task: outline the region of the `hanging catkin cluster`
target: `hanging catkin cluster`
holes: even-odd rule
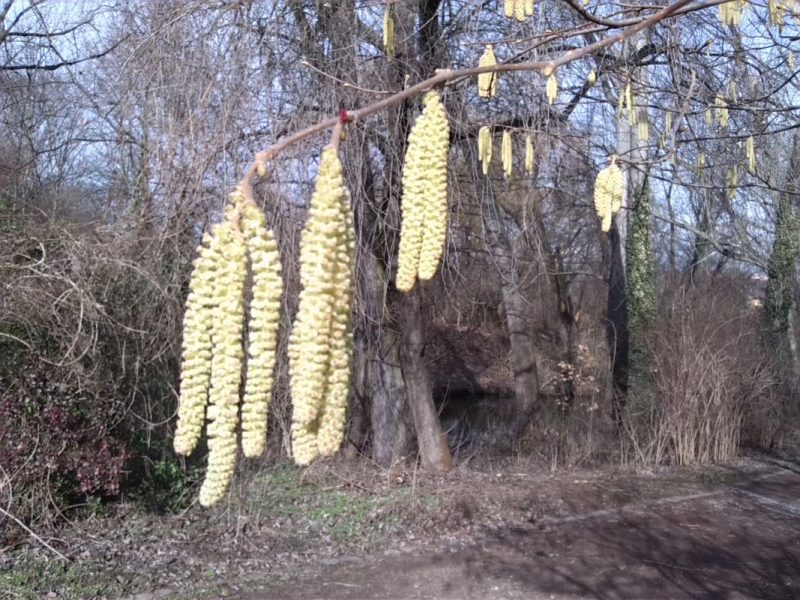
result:
[[[525,20],[526,16],[532,16],[534,13],[535,0],[504,0],[504,12],[506,17],[515,19],[521,22]]]
[[[242,415],[243,444],[246,456],[257,456],[263,451],[266,435],[266,416],[272,384],[272,371],[282,288],[278,250],[271,233],[266,229],[264,215],[258,207],[237,189],[225,211],[226,219],[213,227],[211,233],[204,236],[192,274],[184,319],[183,354],[181,369],[181,389],[174,446],[177,453],[187,455],[193,451],[199,439],[204,419],[208,420],[207,429],[209,453],[206,477],[200,491],[200,504],[210,507],[224,497],[232,477],[236,458],[240,387],[244,357],[243,341],[245,308],[244,302],[249,256],[253,282],[253,298],[248,326],[250,347]]]
[[[596,212],[601,221],[601,228],[603,232],[609,232],[611,227],[612,217],[620,210],[624,188],[624,180],[621,170],[617,166],[613,157],[610,166],[600,171],[597,176],[594,189],[594,201]]]
[[[318,457],[334,454],[343,440],[352,350],[350,341],[352,302],[351,282],[353,273],[354,245],[350,200],[344,184],[341,164],[335,149],[330,145],[323,150],[314,192],[311,199],[308,219],[302,234],[300,253],[300,276],[302,289],[298,309],[289,344],[289,366],[293,404],[291,436],[293,457],[297,464],[306,465]]]
[[[411,291],[418,276],[423,281],[434,278],[445,246],[447,225],[447,163],[449,151],[449,124],[439,93],[432,91],[426,94],[423,100],[423,111],[416,121],[409,136],[402,177],[402,191],[401,210],[402,214],[396,287],[402,291]]]
[[[478,75],[478,87],[479,97],[488,99],[494,97],[497,93],[497,72],[489,72],[487,73],[482,73]],[[477,66],[481,67],[494,66],[498,63],[491,44],[487,44]]]

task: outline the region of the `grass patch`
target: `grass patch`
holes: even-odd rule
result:
[[[247,501],[251,515],[256,515],[259,522],[280,521],[290,521],[298,533],[304,532],[344,544],[365,545],[378,541],[383,537],[397,531],[409,516],[419,517],[419,512],[438,508],[441,503],[437,497],[414,491],[407,487],[380,487],[373,490],[347,484],[319,473],[312,476],[304,475],[305,471],[292,465],[282,464],[261,472],[248,486]]]
[[[36,600],[46,597],[48,593],[55,593],[60,600],[80,600],[96,597],[118,598],[134,591],[137,584],[144,585],[145,581],[138,581],[138,576],[127,572],[122,576],[109,565],[96,561],[86,561],[67,564],[54,560],[48,560],[40,556],[18,557],[10,568],[0,570],[0,597]]]

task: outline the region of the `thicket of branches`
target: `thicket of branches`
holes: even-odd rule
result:
[[[419,0],[390,3],[395,27],[394,58],[388,61],[381,34],[386,3],[370,1],[87,3],[71,10],[58,3],[6,0],[0,8],[0,461],[0,503],[24,514],[40,515],[90,494],[113,495],[151,481],[157,465],[170,464],[182,312],[195,245],[256,153],[343,111],[361,112],[445,70],[473,68],[488,42],[501,62],[497,98],[479,99],[474,77],[442,77],[440,84],[451,126],[449,234],[444,263],[437,280],[406,295],[395,290],[402,168],[408,131],[419,108],[419,94],[409,94],[349,126],[340,150],[353,199],[357,241],[357,305],[352,403],[345,455],[364,454],[382,466],[417,452],[425,468],[448,469],[456,459],[512,449],[569,465],[609,455],[616,460],[687,463],[731,458],[743,442],[768,446],[791,442],[800,359],[796,347],[797,179],[800,168],[795,54],[797,28],[794,2],[781,2],[781,27],[765,1],[747,2],[739,26],[722,23],[719,8],[739,2],[654,2],[648,9],[615,2],[540,0],[526,21],[509,20],[496,0]],[[297,303],[299,235],[326,130],[275,151],[255,191],[280,241],[286,286],[281,337],[284,346]],[[609,234],[602,234],[592,202],[593,179],[613,154],[625,169],[628,194]],[[498,159],[483,176],[476,139],[481,126],[492,126],[496,158],[503,130],[514,135],[514,175],[505,178]],[[275,454],[286,451],[289,404],[285,346],[278,367],[270,440]],[[515,64],[553,62],[560,90],[554,104],[547,101],[542,69],[516,69]],[[535,142],[534,173],[523,171],[524,140],[529,133]],[[664,20],[657,15],[673,3],[681,6]]]

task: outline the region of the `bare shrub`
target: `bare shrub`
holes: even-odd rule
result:
[[[625,422],[631,443],[632,460],[648,464],[673,463],[683,465],[731,460],[737,453],[747,418],[757,412],[765,422],[758,427],[772,438],[776,424],[775,414],[763,413],[761,408],[774,402],[775,379],[761,333],[761,315],[751,309],[742,287],[718,278],[688,290],[681,288],[663,295],[664,301],[657,325],[649,332],[640,372],[635,378],[636,387],[632,389]]]
[[[2,494],[14,513],[23,518],[46,520],[66,504],[94,495],[118,495],[127,469],[136,480],[141,461],[169,456],[169,421],[174,411],[177,356],[184,284],[191,248],[175,243],[179,235],[145,238],[132,228],[99,229],[83,226],[79,229],[47,222],[17,221],[0,236],[0,280],[4,289],[0,303],[0,462],[5,466],[8,491]]]

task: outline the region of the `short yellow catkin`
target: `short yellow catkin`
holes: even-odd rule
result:
[[[729,120],[729,112],[727,107],[727,103],[721,95],[717,95],[715,101],[715,106],[717,119],[719,123],[722,128],[727,128]]]
[[[596,72],[593,68],[589,73],[587,78],[587,82],[589,86],[593,86],[596,82],[597,80],[597,76]]]
[[[516,0],[504,0],[504,13],[507,18],[513,18],[515,13]]]
[[[621,170],[616,165],[612,158],[612,164],[598,173],[595,183],[594,196],[594,201],[596,212],[601,221],[601,228],[604,233],[610,231],[613,215],[620,209],[624,187],[624,181]]]
[[[546,88],[546,94],[548,103],[552,105],[555,101],[557,97],[558,93],[558,83],[555,72],[552,72],[547,79]]]
[[[393,62],[395,50],[395,40],[394,21],[392,13],[392,5],[388,2],[384,12],[383,35],[383,43],[388,63],[389,62]]]
[[[218,266],[218,254],[209,246],[211,237],[205,234],[202,245],[198,249],[198,254],[190,280],[190,292],[187,299],[183,323],[183,352],[181,368],[181,380],[177,427],[173,444],[176,452],[182,455],[190,455],[200,438],[205,417],[211,371],[212,340],[211,336],[215,306],[214,283]]]
[[[219,300],[214,315],[212,334],[213,351],[212,356],[207,428],[209,455],[206,476],[200,490],[199,501],[202,506],[211,506],[219,502],[226,493],[233,475],[236,460],[239,393],[243,359],[242,335],[243,331],[244,295],[247,273],[247,251],[245,242],[236,224],[230,220],[232,211],[228,211],[228,220],[213,227],[210,248],[221,256],[214,284],[214,295]]]
[[[431,90],[423,99],[423,111],[415,123],[409,137],[402,178],[403,189],[401,203],[402,216],[396,285],[400,291],[411,291],[418,276],[422,280],[430,280],[435,274],[445,246],[447,226],[447,162],[449,151],[449,126],[441,99],[437,92]]]
[[[524,4],[524,11],[526,16],[534,16],[535,0],[523,0]]]
[[[497,73],[492,72],[482,73],[478,75],[478,85],[479,97],[484,98],[493,98],[497,93]],[[479,60],[479,67],[493,66],[497,64],[497,60],[493,50],[493,45],[487,44]]]
[[[640,141],[645,142],[649,140],[649,122],[646,116],[645,112],[640,120],[639,118],[637,127],[638,131],[638,137]]]
[[[511,177],[513,170],[513,157],[512,140],[510,132],[508,130],[504,130],[502,136],[501,149],[502,169],[503,167],[504,176],[507,178]]]
[[[525,0],[515,0],[514,9],[514,16],[517,21],[522,22],[525,20],[526,13],[525,12],[525,4],[526,4]]]
[[[298,309],[290,338],[288,351],[291,389],[293,404],[291,433],[293,458],[298,465],[308,465],[319,455],[318,440],[319,421],[327,391],[331,359],[334,315],[336,300],[336,275],[340,260],[341,243],[345,236],[341,208],[346,195],[341,164],[335,149],[329,145],[323,150],[314,191],[310,203],[308,218],[302,234],[300,252],[301,290]]]
[[[478,150],[479,156],[482,166],[482,171],[484,175],[488,175],[488,173],[492,157],[492,138],[490,126],[482,126],[479,131],[478,140]]]
[[[350,376],[353,350],[352,337],[352,318],[353,300],[352,285],[354,274],[355,250],[355,242],[352,211],[349,193],[340,199],[340,218],[342,225],[337,250],[333,284],[334,302],[331,327],[330,360],[326,392],[320,414],[317,439],[319,456],[335,455],[341,445],[345,435],[346,418],[350,389]]]
[[[261,455],[265,449],[267,430],[267,418],[272,389],[280,311],[280,304],[283,286],[281,275],[280,255],[273,233],[267,228],[265,215],[255,204],[249,203],[242,207],[241,224],[249,255],[252,275],[252,291],[249,307],[248,334],[248,354],[245,385],[241,411],[242,446],[245,457],[256,457]]]
[[[754,140],[753,136],[749,136],[746,141],[746,153],[748,161],[748,170],[751,174],[755,174],[756,170],[756,157],[755,153]]]
[[[525,171],[528,175],[532,175],[534,170],[534,150],[532,136],[528,134],[526,138],[525,152],[524,167]]]
[[[696,162],[695,173],[698,178],[700,177],[705,166],[706,161],[705,158],[705,154],[701,152],[698,155]]]

